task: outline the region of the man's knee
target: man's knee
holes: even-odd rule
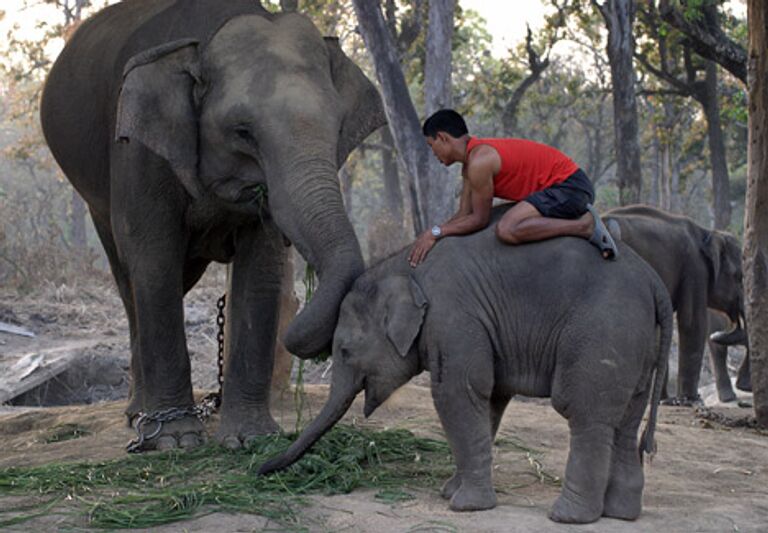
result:
[[[503,224],[503,220],[495,225],[495,234],[498,239],[506,244],[519,244],[523,242],[517,228],[518,228],[517,224]]]

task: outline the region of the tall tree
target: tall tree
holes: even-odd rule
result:
[[[430,0],[426,40],[426,55],[424,69],[424,83],[425,117],[440,109],[453,107],[452,92],[452,61],[453,23],[457,0]],[[422,181],[427,192],[427,222],[430,226],[447,220],[454,214],[455,196],[455,181],[451,179],[452,173],[434,157],[428,157],[427,179]]]
[[[723,130],[720,115],[717,65],[708,59],[699,60],[693,52],[689,38],[682,39],[663,30],[661,18],[653,6],[649,5],[643,13],[642,19],[648,35],[657,48],[654,55],[657,59],[656,63],[651,59],[649,49],[636,54],[638,60],[647,70],[670,86],[675,93],[681,96],[694,98],[702,107],[706,122],[712,180],[712,204],[714,216],[714,228],[719,229],[728,229],[731,217],[730,183]],[[712,3],[701,7],[710,19],[717,21],[716,6]]]
[[[452,211],[453,196],[446,191],[443,176],[431,174],[431,153],[423,138],[419,117],[410,95],[398,54],[398,49],[383,15],[379,1],[354,0],[354,5],[359,24],[359,28],[372,59],[381,88],[386,113],[399,155],[410,178],[409,183],[414,229],[418,234],[431,225],[445,219],[444,213]],[[438,55],[441,49],[443,57],[430,59],[427,52],[426,68],[431,73],[435,71],[425,95],[427,106],[445,105],[441,102],[450,102],[450,93],[444,94],[450,87],[450,66],[452,25],[455,0],[433,0],[430,4],[430,27],[427,31],[427,50],[434,46],[434,55]],[[448,82],[437,79],[448,75]]]
[[[424,144],[417,113],[409,93],[404,74],[399,62],[396,46],[383,15],[378,1],[353,0],[361,34],[374,63],[377,78],[381,87],[384,105],[390,127],[402,161],[409,177],[408,188],[410,195],[412,215],[415,232],[419,233],[427,227],[426,216],[424,209],[426,202],[421,181],[426,180],[429,154]]]
[[[722,4],[722,0],[707,0],[694,2],[669,0],[660,0],[659,7],[662,18],[669,24],[685,34],[698,54],[719,64],[743,82],[747,81],[746,51],[737,43],[728,37],[722,28],[717,16],[717,5]]]
[[[746,203],[744,263],[746,305],[755,411],[758,422],[761,426],[768,428],[768,211],[766,207],[768,203],[768,4],[763,0],[748,0],[749,48],[748,59],[749,116],[748,171],[747,199]]]
[[[619,198],[621,205],[640,202],[642,183],[637,105],[635,91],[635,72],[633,66],[634,41],[632,32],[636,5],[634,0],[605,0],[602,4],[597,0],[590,0],[603,16],[608,32],[607,52],[611,71],[614,117],[615,144],[619,190]]]

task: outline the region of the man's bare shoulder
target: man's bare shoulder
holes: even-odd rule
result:
[[[491,176],[495,175],[501,168],[501,159],[496,149],[489,145],[479,145],[470,152],[466,165],[465,172],[467,176],[471,175],[484,174],[490,173]]]

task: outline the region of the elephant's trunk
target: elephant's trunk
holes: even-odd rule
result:
[[[739,315],[732,330],[728,331],[719,331],[715,332],[710,335],[710,340],[718,344],[726,346],[734,346],[739,345],[748,346],[748,338],[742,315]]]
[[[270,187],[269,198],[270,210],[278,225],[297,248],[301,254],[315,269],[319,278],[319,287],[310,300],[289,326],[282,341],[290,352],[302,358],[312,358],[330,347],[341,301],[355,280],[365,270],[362,254],[354,231],[345,211],[336,175],[336,167],[332,162],[315,158],[291,170],[290,174],[301,178],[288,181],[289,185]]]
[[[363,389],[363,380],[354,376],[351,369],[335,361],[334,365],[331,389],[329,398],[319,415],[308,425],[293,444],[281,455],[267,461],[259,469],[258,474],[266,474],[286,468],[301,458],[308,450],[314,444],[342,418],[353,402],[356,396]]]

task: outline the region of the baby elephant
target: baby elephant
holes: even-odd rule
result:
[[[441,239],[423,264],[412,270],[407,261],[407,249],[364,272],[344,299],[333,343],[333,372],[330,396],[324,408],[284,454],[263,464],[260,474],[288,467],[344,415],[359,391],[365,389],[364,415],[369,416],[399,387],[424,369],[430,372],[433,399],[456,463],[456,470],[441,491],[454,511],[484,510],[497,505],[491,475],[492,444],[505,408],[514,394],[551,398],[552,406],[569,421],[570,448],[562,492],[549,513],[552,521],[587,524],[603,516],[632,520],[639,516],[644,482],[641,454],[652,450],[656,414],[671,337],[672,309],[665,287],[646,263],[622,243],[618,262],[605,261],[586,240],[568,237],[518,246],[500,244],[491,227],[474,235]],[[637,432],[650,396],[650,418],[638,447]]]

